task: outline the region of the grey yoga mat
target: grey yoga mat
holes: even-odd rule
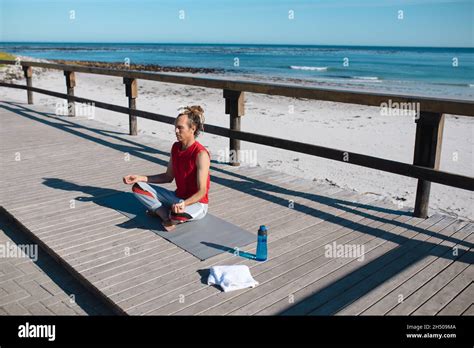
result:
[[[123,192],[94,200],[97,204],[111,208],[134,220],[138,225],[149,229],[158,235],[173,243],[201,260],[217,255],[224,252],[234,252],[235,248],[239,248],[257,241],[257,236],[209,213],[202,219],[178,225],[174,231],[170,232],[165,231],[158,217],[152,217],[145,214],[146,208],[134,197],[132,193]]]

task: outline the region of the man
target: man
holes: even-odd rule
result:
[[[125,184],[133,184],[132,190],[139,201],[148,208],[148,214],[157,215],[162,221],[164,228],[168,231],[175,229],[175,225],[185,222],[204,218],[208,210],[208,193],[210,186],[210,155],[205,147],[195,140],[204,127],[203,109],[199,106],[186,107],[177,117],[175,123],[175,133],[178,141],[173,144],[171,151],[171,156],[165,173],[150,176],[136,175],[127,175],[122,179]],[[177,188],[174,192],[159,186],[151,187],[150,183],[159,184],[171,182],[175,179]]]

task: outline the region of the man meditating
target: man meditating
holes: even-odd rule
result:
[[[147,214],[160,217],[164,228],[168,231],[173,230],[177,224],[193,220],[202,219],[208,212],[208,193],[210,186],[210,155],[206,148],[195,139],[203,129],[204,123],[203,109],[198,105],[187,107],[177,116],[175,123],[175,133],[178,141],[173,144],[171,151],[171,156],[165,173],[150,176],[136,175],[128,175],[123,178],[124,184],[133,184],[132,190],[137,199],[147,207]],[[152,187],[149,183],[159,184],[172,182],[175,178],[177,188],[174,192],[159,186]]]

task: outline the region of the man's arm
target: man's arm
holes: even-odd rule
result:
[[[172,166],[172,158],[170,158],[166,172],[161,174],[151,176],[135,175],[128,175],[124,177],[123,178],[123,182],[130,185],[138,182],[159,183],[157,184],[164,183],[168,183],[173,181],[174,179],[174,174]]]
[[[174,179],[174,174],[172,164],[172,157],[170,157],[170,159],[168,163],[167,170],[166,172],[161,174],[150,176],[144,176],[144,182],[160,184],[163,183],[169,183],[173,181]]]
[[[205,196],[207,188],[207,178],[209,173],[210,165],[210,159],[208,153],[205,151],[201,151],[198,155],[196,160],[197,170],[197,181],[198,191],[193,195],[184,201],[186,207],[197,202]]]

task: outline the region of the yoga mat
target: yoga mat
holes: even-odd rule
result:
[[[234,252],[235,248],[239,248],[257,241],[257,236],[209,213],[203,219],[192,221],[178,225],[174,231],[170,232],[165,231],[159,218],[146,215],[146,208],[136,199],[132,193],[122,192],[94,200],[97,204],[108,207],[115,210],[132,219],[140,226],[148,229],[178,246],[201,260],[226,252]]]

